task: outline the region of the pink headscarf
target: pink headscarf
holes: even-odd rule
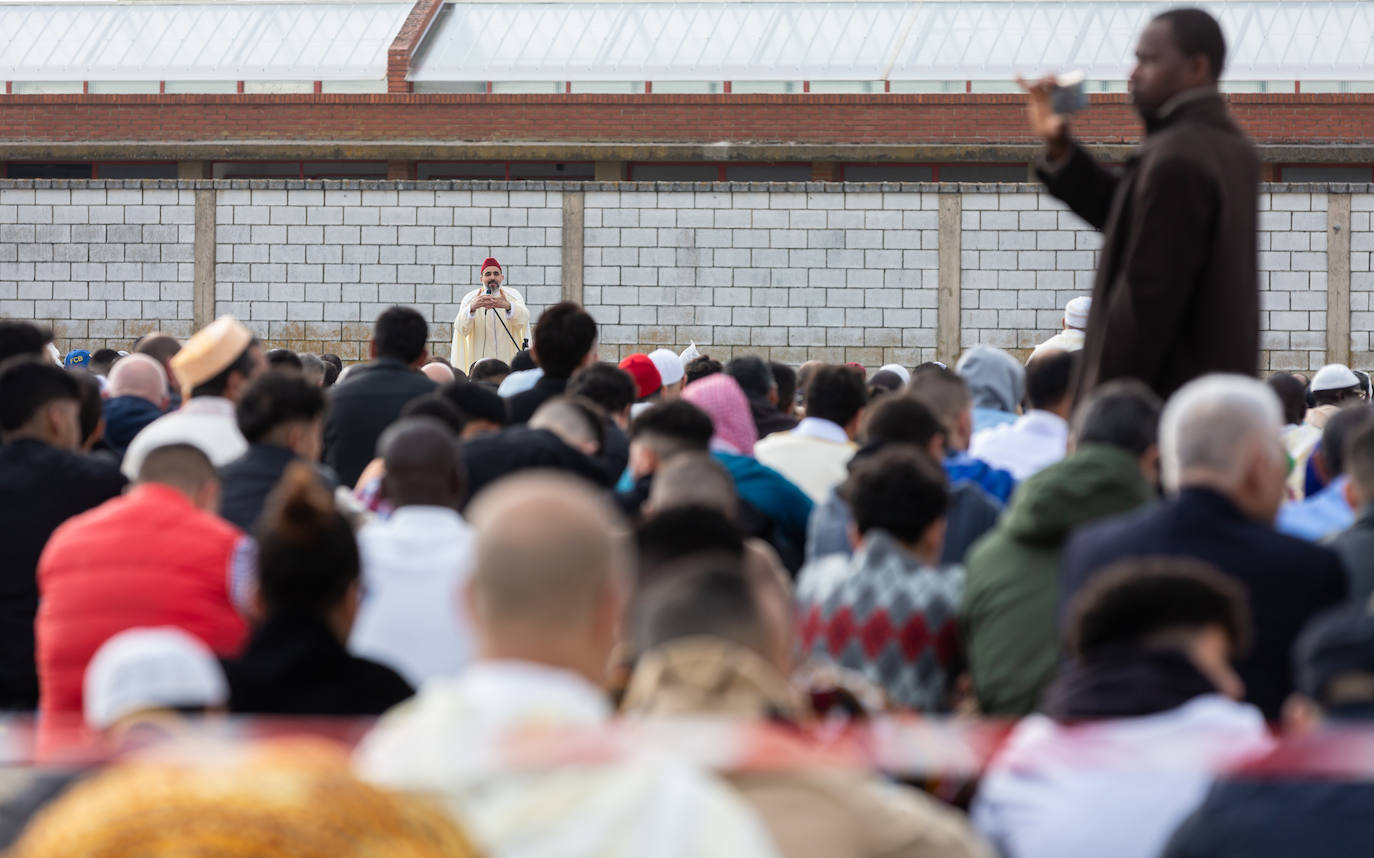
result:
[[[758,435],[746,396],[734,378],[723,373],[716,373],[689,384],[684,390],[683,398],[705,411],[711,418],[714,425],[713,448],[720,447],[732,452],[752,457]]]

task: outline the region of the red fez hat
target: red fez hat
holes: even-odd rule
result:
[[[478,273],[483,272],[488,268],[494,267],[501,271],[501,264],[494,258],[488,258],[483,261]]]
[[[652,360],[645,354],[636,353],[625,358],[619,365],[621,369],[625,371],[634,379],[637,399],[642,399],[653,394],[661,389],[662,385],[661,376]]]

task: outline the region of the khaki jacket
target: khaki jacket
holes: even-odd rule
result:
[[[901,856],[925,858],[991,858],[991,849],[968,825],[963,815],[912,789],[889,783],[877,776],[851,770],[819,769],[770,772],[745,772],[727,776],[768,826],[784,858],[883,858]],[[681,640],[645,654],[635,670],[623,705],[626,713],[646,717],[716,717],[804,720],[807,708],[801,698],[771,666],[749,651],[717,638],[700,637]]]

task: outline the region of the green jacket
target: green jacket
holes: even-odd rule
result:
[[[1133,510],[1151,501],[1156,493],[1141,474],[1137,458],[1120,448],[1103,444],[1089,444],[1022,483],[997,526],[971,548],[965,559],[966,583],[960,612],[962,633],[976,695],[984,714],[1019,717],[1037,709],[1043,689],[1052,678],[1061,653],[1057,617],[1060,594],[1061,554],[1074,528]]]

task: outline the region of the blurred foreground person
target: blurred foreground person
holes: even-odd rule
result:
[[[751,575],[727,562],[704,558],[680,562],[640,597],[634,625],[635,649],[641,653],[622,707],[630,715],[675,719],[720,718],[798,726],[815,718],[803,696],[787,682],[793,667],[791,646],[777,646],[795,639],[794,617],[788,590],[768,574]],[[840,768],[737,772],[728,778],[768,825],[784,858],[842,858],[849,856],[906,856],[936,858],[992,855],[959,813],[908,787],[893,785],[877,775]]]
[[[93,730],[110,732],[117,746],[130,731],[143,732],[161,726],[167,734],[175,731],[182,714],[193,715],[226,710],[228,702],[228,685],[219,662],[210,648],[195,636],[174,627],[131,628],[109,638],[93,656],[83,678],[83,704],[85,724]]]
[[[1292,687],[1289,651],[1301,628],[1322,609],[1341,603],[1346,594],[1346,576],[1335,553],[1274,531],[1274,519],[1284,496],[1287,460],[1280,438],[1282,414],[1279,400],[1261,381],[1241,376],[1215,375],[1192,381],[1170,399],[1162,414],[1159,433],[1162,477],[1171,497],[1163,503],[1080,529],[1070,540],[1063,556],[1063,605],[1095,574],[1120,559],[1157,555],[1192,557],[1207,562],[1243,585],[1248,594],[1255,642],[1251,653],[1236,663],[1249,699],[1274,720]]]
[[[1367,855],[1374,838],[1374,820],[1368,810],[1374,806],[1374,786],[1366,770],[1369,729],[1374,719],[1374,618],[1363,605],[1327,615],[1311,624],[1293,648],[1298,691],[1285,708],[1284,719],[1287,730],[1283,744],[1266,757],[1238,769],[1217,783],[1197,811],[1178,829],[1164,854],[1166,858],[1271,858],[1316,853],[1326,858],[1356,858]]]
[[[632,559],[619,531],[624,523],[601,495],[571,478],[544,473],[511,477],[477,498],[468,513],[477,534],[477,553],[468,602],[478,647],[478,660],[458,678],[431,681],[414,701],[387,714],[359,748],[355,759],[363,775],[378,784],[441,799],[453,815],[469,826],[480,849],[497,858],[608,856],[774,855],[765,831],[739,797],[696,770],[650,749],[602,762],[586,761],[555,768],[511,767],[501,748],[517,751],[520,732],[599,727],[612,713],[603,687],[630,586]],[[511,528],[518,521],[540,523],[535,528]]]
[[[383,792],[354,778],[342,751],[324,742],[292,739],[206,755],[204,748],[186,749],[187,760],[177,762],[167,756],[122,763],[78,785],[41,812],[10,854],[16,858],[187,858],[265,858],[269,856],[300,858],[468,858],[477,854],[460,828],[427,804]]]
[[[1021,720],[984,776],[972,809],[975,825],[998,846],[1006,858],[1151,858],[1158,855],[1177,824],[1203,800],[1214,770],[1266,751],[1270,743],[1262,714],[1252,706],[1238,702],[1245,689],[1230,663],[1248,645],[1249,625],[1243,588],[1211,567],[1193,560],[1158,557],[1124,561],[1093,581],[1076,600],[1069,634],[1072,662],[1048,693],[1044,713]]]
[[[352,531],[308,464],[292,463],[272,496],[256,531],[258,612],[262,617],[241,657],[224,665],[231,689],[231,711],[238,713],[293,715],[377,715],[412,695],[413,689],[391,668],[349,654],[345,645],[358,610],[360,569],[358,550]]]
[[[237,655],[246,639],[247,627],[236,606],[246,603],[246,539],[238,529],[217,516],[219,480],[207,456],[193,445],[179,444],[156,448],[145,455],[137,484],[130,492],[64,524],[53,535],[40,559],[38,576],[41,599],[35,627],[42,713],[79,712],[82,708],[82,678],[94,652],[114,634],[135,627],[171,626],[190,631],[223,657]]]
[[[1349,589],[1347,603],[1357,606],[1367,606],[1374,595],[1374,423],[1365,423],[1353,433],[1345,448],[1345,458],[1351,477],[1345,491],[1351,507],[1356,510],[1357,518],[1350,528],[1332,538],[1328,544],[1340,557],[1348,577]]]
[[[19,356],[0,364],[0,479],[0,505],[6,512],[0,519],[0,594],[0,709],[32,710],[38,704],[38,684],[34,658],[34,621],[39,599],[36,572],[41,552],[54,530],[65,521],[119,495],[126,481],[115,464],[78,453],[80,386],[72,375],[42,358]]]

